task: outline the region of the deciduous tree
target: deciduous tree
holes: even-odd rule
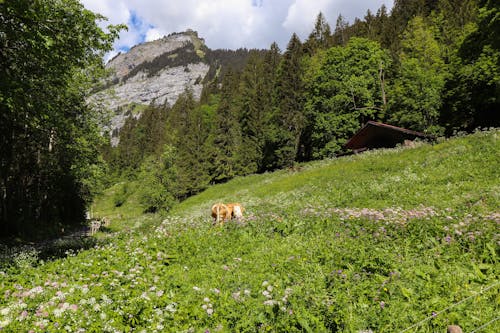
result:
[[[334,155],[342,150],[342,146],[351,135],[360,128],[362,124],[369,120],[380,120],[384,115],[385,107],[384,97],[385,83],[383,74],[390,62],[389,56],[376,42],[361,38],[352,38],[346,47],[333,47],[327,51],[316,73],[310,78],[306,108],[308,116],[312,124],[312,149],[314,158],[320,158]]]
[[[94,167],[98,165],[97,146],[99,142],[99,130],[96,125],[97,116],[86,104],[85,99],[90,90],[91,79],[96,77],[102,67],[102,55],[111,48],[113,39],[117,36],[118,28],[110,27],[109,33],[105,33],[97,24],[103,17],[86,10],[79,1],[18,0],[0,2],[0,205],[0,226],[3,234],[26,234],[56,227],[60,223],[77,223],[83,219],[86,204],[91,198],[95,189],[91,187]]]

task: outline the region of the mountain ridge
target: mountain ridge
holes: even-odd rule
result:
[[[140,117],[143,108],[151,105],[160,107],[173,105],[181,94],[187,90],[192,92],[195,100],[199,100],[202,92],[204,83],[218,78],[223,75],[224,69],[231,67],[235,69],[242,68],[248,58],[250,51],[246,49],[232,50],[212,50],[207,47],[203,38],[199,37],[196,31],[189,29],[185,32],[173,33],[156,40],[135,45],[128,52],[118,54],[107,63],[106,67],[111,73],[107,80],[96,88],[96,92],[90,96],[89,101],[111,112],[111,119],[105,127],[111,134],[111,145],[116,146],[119,142],[119,132],[128,117]]]

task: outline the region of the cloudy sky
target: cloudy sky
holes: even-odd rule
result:
[[[389,11],[392,7],[393,0],[81,0],[85,7],[106,16],[110,21],[101,25],[125,23],[129,28],[128,32],[123,32],[115,45],[115,52],[128,50],[132,46],[142,42],[157,39],[174,32],[179,32],[191,29],[198,31],[200,37],[204,38],[208,47],[214,49],[219,48],[236,49],[241,47],[252,48],[268,48],[272,42],[276,41],[281,49],[285,48],[293,32],[297,33],[303,41],[312,30],[317,15],[321,10],[333,29],[338,15],[342,14],[350,23],[357,17],[363,18],[369,8],[374,14],[381,5],[385,4]]]

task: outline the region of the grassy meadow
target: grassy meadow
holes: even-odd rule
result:
[[[373,151],[362,154],[304,164],[288,170],[237,178],[225,184],[215,186],[175,206],[168,215],[141,214],[133,189],[141,186],[140,182],[114,185],[92,205],[94,215],[111,217],[110,229],[97,234],[95,245],[85,250],[69,250],[60,258],[40,260],[36,251],[21,251],[0,262],[0,332],[445,332],[448,325],[459,324],[465,332],[500,332],[500,264],[500,130],[492,130],[416,147]],[[246,209],[244,219],[214,227],[210,214],[210,206],[217,201],[242,203]]]

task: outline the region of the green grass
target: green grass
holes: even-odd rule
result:
[[[496,130],[409,149],[381,150],[353,156],[304,164],[295,169],[239,178],[214,187],[175,206],[168,216],[141,215],[134,192],[139,183],[114,185],[95,203],[94,212],[101,216],[111,216],[113,232],[99,235],[100,244],[91,249],[69,254],[66,258],[40,263],[32,253],[18,258],[0,274],[0,325],[6,331],[76,331],[81,328],[90,332],[137,331],[156,332],[358,332],[362,331],[387,332],[445,332],[447,325],[458,324],[467,332],[480,328],[482,333],[500,331],[500,293],[498,256],[500,251],[500,131]],[[228,222],[224,227],[213,227],[209,213],[210,205],[218,201],[237,201],[246,205],[245,220]]]

